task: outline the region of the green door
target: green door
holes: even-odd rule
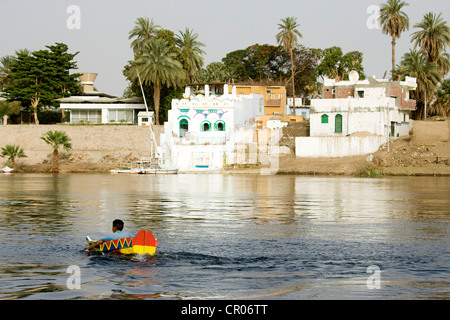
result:
[[[342,133],[342,115],[338,114],[337,116],[336,114],[335,123],[335,132],[338,133]]]

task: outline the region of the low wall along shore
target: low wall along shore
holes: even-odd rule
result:
[[[150,157],[150,128],[145,126],[117,125],[75,125],[1,125],[0,130],[0,147],[10,144],[20,145],[27,157],[16,160],[26,170],[37,171],[45,171],[44,165],[50,162],[52,155],[52,148],[40,138],[49,130],[56,130],[65,132],[71,139],[72,149],[68,154],[61,150],[61,165],[62,169],[70,163],[69,171],[76,171],[89,170],[89,164],[95,165],[92,170],[106,171],[117,168],[120,164],[137,160],[142,157]],[[158,143],[160,133],[164,126],[154,126],[155,135]],[[3,167],[6,162],[6,158],[0,158],[0,163]],[[35,166],[44,166],[41,170]]]

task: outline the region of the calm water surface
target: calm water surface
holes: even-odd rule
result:
[[[14,174],[0,176],[0,299],[398,299],[449,299],[449,267],[450,177],[409,177],[370,179],[343,177],[331,177],[181,174],[172,176],[112,175],[57,175]],[[108,254],[103,256],[84,254],[86,234],[96,239],[111,231],[111,223],[116,217],[125,220],[125,230],[134,233],[141,229],[150,229],[158,239],[157,253],[154,257],[140,256],[132,258]],[[67,287],[68,266],[79,266],[81,288],[72,290]],[[379,289],[368,289],[367,278],[379,275]],[[380,273],[368,273],[368,266],[378,266]]]

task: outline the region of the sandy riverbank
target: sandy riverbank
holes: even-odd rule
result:
[[[68,153],[61,150],[60,167],[62,173],[75,172],[108,172],[112,169],[117,169],[124,164],[138,160],[143,157],[150,157],[150,133],[149,128],[144,126],[115,125],[102,126],[76,125],[9,125],[0,127],[0,147],[10,144],[21,145],[27,157],[16,160],[21,172],[49,172],[51,164],[52,148],[39,138],[49,130],[65,131],[72,141],[72,150]],[[154,128],[157,141],[159,143],[159,136],[163,129],[163,125]],[[0,158],[1,166],[6,162],[6,158]]]
[[[150,155],[149,134],[149,127],[119,125],[115,126],[81,126],[61,125],[41,126],[29,125],[9,125],[0,127],[0,147],[10,144],[19,144],[24,150],[27,157],[17,160],[21,172],[50,172],[52,149],[40,138],[47,130],[56,130],[65,131],[72,140],[73,147],[71,153],[61,152],[60,168],[63,173],[89,172],[96,173],[110,172],[111,169],[118,169],[125,164]],[[280,155],[277,173],[284,174],[369,176],[378,175],[450,175],[450,121],[415,121],[411,136],[399,138],[391,142],[388,151],[386,146],[372,155],[356,157],[310,159],[306,158],[296,158],[294,154]],[[260,172],[258,167],[227,170],[229,174],[246,173],[256,173]],[[155,126],[155,135],[158,141],[164,126]],[[0,165],[4,165],[7,159],[1,158]]]

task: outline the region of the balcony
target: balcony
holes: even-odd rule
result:
[[[412,111],[416,110],[416,100],[406,100],[402,99],[401,101],[401,105],[400,109],[404,110],[408,110]]]
[[[265,106],[272,107],[280,107],[281,105],[281,99],[266,99],[265,102]]]

